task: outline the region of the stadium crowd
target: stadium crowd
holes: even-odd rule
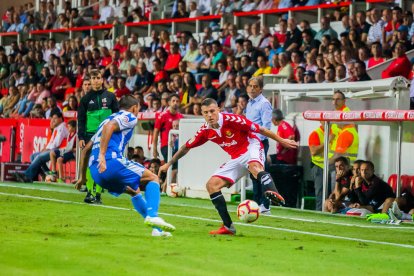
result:
[[[172,37],[168,31],[152,31],[150,44],[142,45],[138,40],[138,35],[133,33],[128,37],[122,35],[116,38],[116,42],[112,50],[100,45],[95,37],[77,37],[58,44],[54,39],[44,40],[28,39],[19,43],[13,42],[9,53],[0,47],[0,86],[2,93],[0,104],[0,116],[5,117],[41,117],[56,99],[59,107],[74,111],[83,94],[82,83],[86,74],[94,69],[99,69],[105,77],[105,87],[118,97],[131,93],[140,99],[142,111],[163,111],[166,107],[165,99],[172,93],[179,95],[182,113],[198,115],[199,104],[204,98],[211,97],[218,101],[221,107],[227,111],[242,114],[245,106],[245,100],[241,95],[246,94],[247,81],[250,77],[272,73],[286,78],[293,83],[320,83],[344,80],[353,81],[362,81],[371,79],[365,70],[392,57],[398,57],[382,74],[383,78],[400,75],[412,79],[412,66],[405,53],[414,47],[412,39],[414,31],[412,11],[403,11],[398,7],[381,10],[358,11],[354,17],[337,10],[321,19],[319,32],[314,31],[306,20],[298,22],[293,18],[285,19],[281,18],[277,30],[271,32],[270,27],[259,23],[246,24],[241,32],[232,24],[224,23],[217,32],[213,32],[214,26],[205,28],[200,40],[196,40],[190,32],[181,32]],[[338,34],[330,25],[331,20],[342,21],[345,32]],[[27,17],[31,5],[26,5],[26,13],[23,7],[11,17]],[[68,3],[67,10],[76,15],[79,11],[70,8]],[[52,9],[51,5],[42,2],[42,6]],[[3,25],[7,25],[7,20],[3,19]]]
[[[90,92],[90,73],[97,69],[104,78],[104,89],[114,94],[117,99],[130,94],[140,100],[140,112],[157,113],[175,109],[169,104],[172,98],[178,98],[178,112],[184,114],[201,115],[200,104],[205,98],[214,98],[224,112],[245,115],[249,99],[247,92],[249,79],[267,74],[275,74],[286,78],[289,83],[326,83],[340,81],[360,81],[371,80],[365,70],[391,58],[397,57],[382,74],[382,78],[402,76],[412,80],[413,74],[411,62],[405,52],[414,48],[413,36],[414,32],[413,13],[397,7],[380,10],[374,8],[365,12],[360,10],[353,17],[339,9],[321,18],[319,31],[314,31],[306,20],[298,22],[293,18],[286,19],[282,16],[276,29],[259,23],[247,24],[240,31],[234,24],[212,22],[211,26],[205,28],[198,41],[191,32],[180,32],[173,36],[166,30],[159,32],[152,30],[150,43],[143,45],[138,39],[138,35],[133,33],[128,37],[124,35],[115,38],[116,42],[112,49],[100,45],[96,37],[77,37],[58,43],[53,39],[43,40],[28,39],[19,43],[13,41],[10,52],[0,45],[0,87],[2,94],[0,101],[0,116],[14,118],[28,117],[35,118],[49,118],[70,111],[77,111],[82,98]],[[65,13],[57,15],[52,3],[42,2],[40,12],[34,13],[31,3],[19,9],[10,8],[2,18],[2,30],[24,32],[35,30],[82,26],[89,24],[83,18],[96,15],[92,7],[81,11],[70,6],[70,2],[66,2]],[[192,17],[209,14],[212,9],[217,14],[274,8],[274,1],[223,1],[214,6],[212,1],[191,1],[188,10],[184,1],[177,1],[172,18]],[[146,21],[154,3],[146,0],[144,7],[131,8],[128,1],[121,1],[121,5],[116,10],[105,0],[105,7],[100,10],[99,22],[106,23],[109,17],[117,23]],[[156,169],[160,164],[159,160],[148,161],[139,149],[129,149],[129,157]],[[278,8],[300,5],[314,5],[315,1],[279,1]],[[341,21],[345,32],[338,34],[330,25],[331,21]],[[83,6],[87,6],[89,1],[84,1]]]

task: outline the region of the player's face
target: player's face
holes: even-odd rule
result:
[[[205,121],[211,125],[215,125],[218,123],[219,113],[219,109],[217,105],[216,104],[212,104],[208,106],[202,106],[201,108],[202,116],[204,117]]]
[[[360,172],[362,177],[366,180],[370,180],[372,177],[374,173],[374,170],[367,164],[362,164],[360,167]]]
[[[359,176],[360,174],[360,165],[358,164],[353,164],[353,166],[352,171],[354,176]]]
[[[255,98],[261,93],[261,89],[258,82],[256,80],[252,80],[248,83],[247,92],[250,98],[254,99]]]
[[[91,77],[91,81],[92,89],[96,91],[101,89],[103,84],[103,79],[101,75],[99,74],[95,76],[93,76]]]
[[[345,164],[341,161],[340,162],[336,162],[335,164],[335,168],[337,173],[340,171],[345,171],[347,169]]]

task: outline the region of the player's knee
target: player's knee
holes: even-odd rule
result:
[[[58,164],[63,164],[63,158],[58,158],[57,161]]]

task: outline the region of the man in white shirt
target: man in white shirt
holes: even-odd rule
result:
[[[32,162],[24,174],[16,173],[15,176],[19,182],[32,182],[37,179],[38,175],[43,168],[43,171],[48,171],[46,164],[50,159],[50,151],[57,149],[61,146],[64,139],[68,137],[69,132],[63,120],[63,116],[60,112],[58,113],[54,113],[51,119],[51,127],[53,130],[51,137],[47,145],[42,151],[38,152],[32,154],[30,158]]]
[[[107,22],[108,18],[113,17],[115,13],[113,7],[109,5],[109,0],[104,0],[104,3],[100,13],[101,15],[99,21],[99,22],[103,22],[105,25]]]
[[[56,41],[52,38],[48,40],[48,49],[45,50],[43,55],[43,59],[48,62],[50,60],[50,56],[53,54],[58,57],[59,57],[59,53],[60,51],[56,46]]]
[[[198,17],[203,15],[201,11],[197,9],[197,3],[195,1],[191,1],[189,7],[190,12],[189,17],[189,18],[193,18]]]
[[[203,15],[209,15],[214,13],[211,13],[211,9],[217,5],[216,0],[199,0],[198,3],[199,10],[200,10]]]

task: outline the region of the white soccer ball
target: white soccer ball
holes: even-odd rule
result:
[[[46,175],[45,180],[45,182],[56,182],[56,180],[57,180],[55,175]]]
[[[240,221],[247,223],[250,223],[256,221],[259,217],[260,212],[259,207],[259,206],[255,201],[251,200],[245,200],[238,205],[237,211],[237,215]]]
[[[181,187],[176,183],[171,183],[170,188],[170,196],[173,197],[180,197],[184,196],[185,190],[185,189]]]

